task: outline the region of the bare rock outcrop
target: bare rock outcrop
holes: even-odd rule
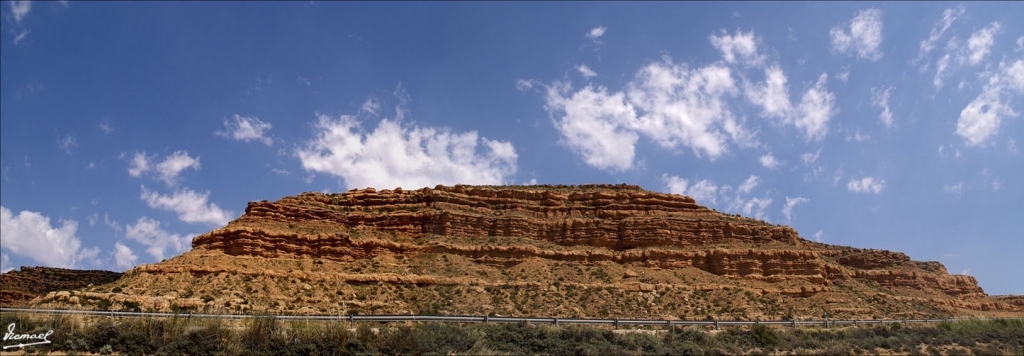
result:
[[[358,189],[338,194],[306,193],[273,201],[250,202],[243,215],[226,226],[195,237],[192,251],[158,264],[141,266],[127,272],[106,297],[90,295],[46,296],[37,303],[68,303],[71,297],[121,308],[206,310],[215,307],[237,312],[262,308],[281,312],[492,313],[496,314],[692,318],[793,318],[831,311],[835,317],[865,318],[945,316],[984,313],[1020,313],[1020,306],[988,297],[971,276],[950,275],[940,263],[914,261],[900,252],[826,245],[801,239],[795,229],[707,209],[686,196],[650,192],[630,185],[534,186],[456,186],[407,190]]]

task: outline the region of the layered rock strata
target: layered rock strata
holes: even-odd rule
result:
[[[961,315],[982,313],[1019,313],[1020,307],[988,297],[971,276],[950,275],[940,263],[914,261],[902,253],[827,245],[804,240],[792,228],[719,212],[700,206],[691,197],[657,193],[626,185],[587,185],[579,186],[441,186],[412,190],[355,190],[338,194],[307,193],[283,199],[248,203],[245,214],[226,226],[193,238],[193,251],[161,263],[134,268],[106,294],[106,300],[129,301],[129,305],[167,305],[171,308],[267,309],[285,312],[314,313],[352,311],[402,313],[492,313],[594,317],[598,316],[688,318],[777,318],[819,315],[824,309],[837,316],[870,318]],[[44,298],[40,303],[66,303],[74,294]],[[88,295],[94,305],[104,294]]]

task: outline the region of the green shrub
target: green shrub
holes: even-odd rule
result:
[[[779,344],[779,339],[774,329],[770,327],[765,325],[757,324],[752,327],[750,331],[756,343],[761,347],[765,347],[774,346]]]

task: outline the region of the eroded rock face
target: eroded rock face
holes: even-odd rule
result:
[[[13,270],[6,273],[0,274],[0,306],[15,306],[25,303],[34,298],[53,291],[74,289],[94,285],[99,285],[115,281],[121,277],[122,273],[100,270],[80,270],[45,267],[25,267],[18,270]]]
[[[742,318],[774,319],[819,315],[824,308],[837,317],[870,318],[959,315],[978,312],[1020,312],[1017,306],[988,297],[971,276],[951,275],[938,262],[917,262],[902,253],[826,245],[801,239],[794,229],[702,208],[691,197],[651,192],[625,185],[507,187],[443,186],[413,190],[354,190],[339,194],[306,193],[276,201],[250,202],[244,215],[225,227],[194,237],[191,252],[161,263],[136,267],[117,283],[126,291],[118,297],[145,308],[228,308],[232,311],[259,309],[288,312],[338,313],[355,308],[363,312],[396,313],[451,312],[595,317]],[[164,296],[169,291],[189,297],[176,300]],[[42,303],[66,300],[55,296]]]
[[[367,259],[383,254],[447,253],[465,256],[488,265],[512,266],[531,258],[587,263],[610,261],[623,264],[639,264],[666,269],[693,267],[718,275],[777,281],[794,278],[826,286],[839,277],[870,280],[884,286],[927,287],[952,295],[984,294],[972,276],[949,276],[941,265],[938,270],[913,269],[906,271],[895,268],[913,264],[905,254],[881,250],[840,249],[813,249],[792,228],[724,214],[699,206],[690,197],[645,191],[635,186],[594,185],[577,187],[509,188],[445,186],[415,190],[355,190],[340,194],[307,193],[275,202],[251,202],[238,222],[193,238],[193,248],[220,249],[231,255],[250,255],[272,258],[290,254],[342,261],[346,258]],[[429,235],[460,237],[520,237],[549,242],[568,247],[600,247],[596,250],[544,249],[532,246],[498,246],[486,244],[424,243],[416,240]],[[271,221],[293,224],[316,221],[338,226],[335,232],[310,234],[251,227],[256,223]],[[362,240],[353,237],[360,232],[351,228],[360,227],[412,237],[404,242],[380,239]],[[820,255],[832,257],[839,264],[826,262]]]

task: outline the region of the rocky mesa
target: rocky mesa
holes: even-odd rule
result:
[[[136,267],[114,283],[90,289],[49,294],[32,302],[37,305],[122,309],[242,312],[257,310],[307,314],[400,313],[694,319],[714,318],[754,320],[820,318],[825,312],[835,318],[899,318],[971,315],[1020,315],[1020,306],[987,296],[970,275],[951,275],[938,262],[918,262],[899,252],[828,245],[801,239],[795,229],[707,209],[689,197],[648,191],[627,185],[537,186],[455,186],[414,189],[377,190],[370,188],[335,194],[307,193],[275,201],[250,202],[244,215],[222,228],[194,237],[192,251],[160,263]]]

